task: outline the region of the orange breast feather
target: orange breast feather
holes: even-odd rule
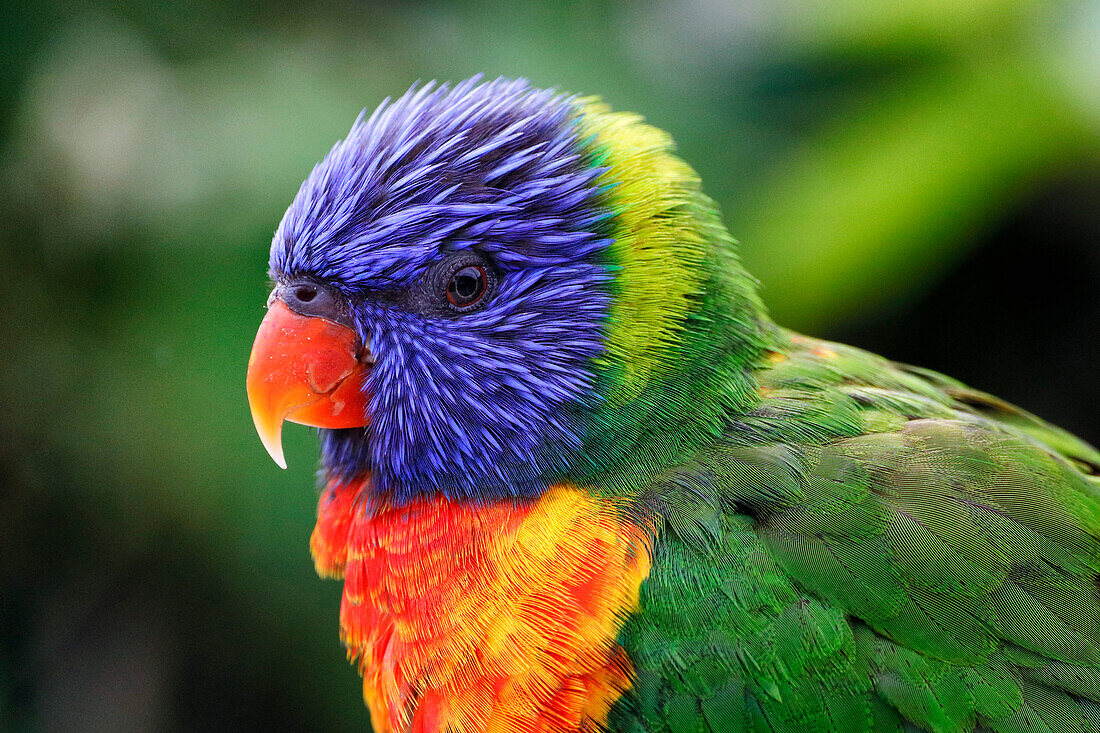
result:
[[[319,573],[345,579],[340,628],[351,659],[358,659],[364,682],[364,694],[376,733],[491,733],[580,731],[605,720],[610,707],[630,684],[630,662],[614,641],[625,617],[637,609],[639,588],[649,571],[650,557],[643,529],[622,520],[608,503],[574,487],[554,486],[537,500],[458,503],[437,498],[395,507],[371,503],[362,482],[330,486],[322,496],[311,546]]]

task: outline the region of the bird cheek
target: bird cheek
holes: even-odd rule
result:
[[[286,467],[281,442],[281,430],[284,420],[325,428],[366,427],[370,422],[363,386],[371,361],[369,352],[360,348],[356,333],[345,326],[317,317],[303,316],[290,310],[280,299],[272,302],[258,331],[249,360],[246,382],[249,401],[255,426],[263,444],[278,465]]]

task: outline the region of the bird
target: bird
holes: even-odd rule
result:
[[[343,580],[340,637],[362,677],[364,700],[376,733],[705,733],[814,731],[1045,732],[1100,731],[1100,453],[1086,442],[1015,406],[939,373],[784,329],[772,321],[715,205],[666,133],[595,98],[536,88],[523,79],[473,79],[453,84],[419,84],[360,118],[306,178],[274,234],[268,263],[273,288],[249,358],[246,385],[255,426],[270,455],[285,469],[280,433],[286,420],[319,428],[320,494],[310,549],[320,576]]]

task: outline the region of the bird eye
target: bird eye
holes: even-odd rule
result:
[[[447,299],[451,306],[460,310],[468,310],[482,299],[486,292],[488,284],[488,278],[484,268],[477,265],[468,265],[459,269],[452,274],[447,286]]]
[[[317,290],[314,286],[303,285],[296,288],[295,293],[296,298],[303,303],[307,303],[313,300],[317,295]]]

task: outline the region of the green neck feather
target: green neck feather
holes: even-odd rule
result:
[[[607,203],[613,212],[610,264],[616,271],[615,295],[607,330],[607,349],[598,366],[598,388],[605,401],[591,415],[583,452],[590,463],[577,467],[575,479],[618,495],[630,494],[669,467],[682,462],[702,446],[714,442],[726,424],[757,402],[754,369],[776,332],[756,292],[756,282],[741,266],[734,241],[721,222],[715,203],[702,193],[698,175],[674,154],[671,137],[632,114],[614,113],[596,100],[582,100],[577,125],[597,165],[608,168],[599,181],[607,187]]]

